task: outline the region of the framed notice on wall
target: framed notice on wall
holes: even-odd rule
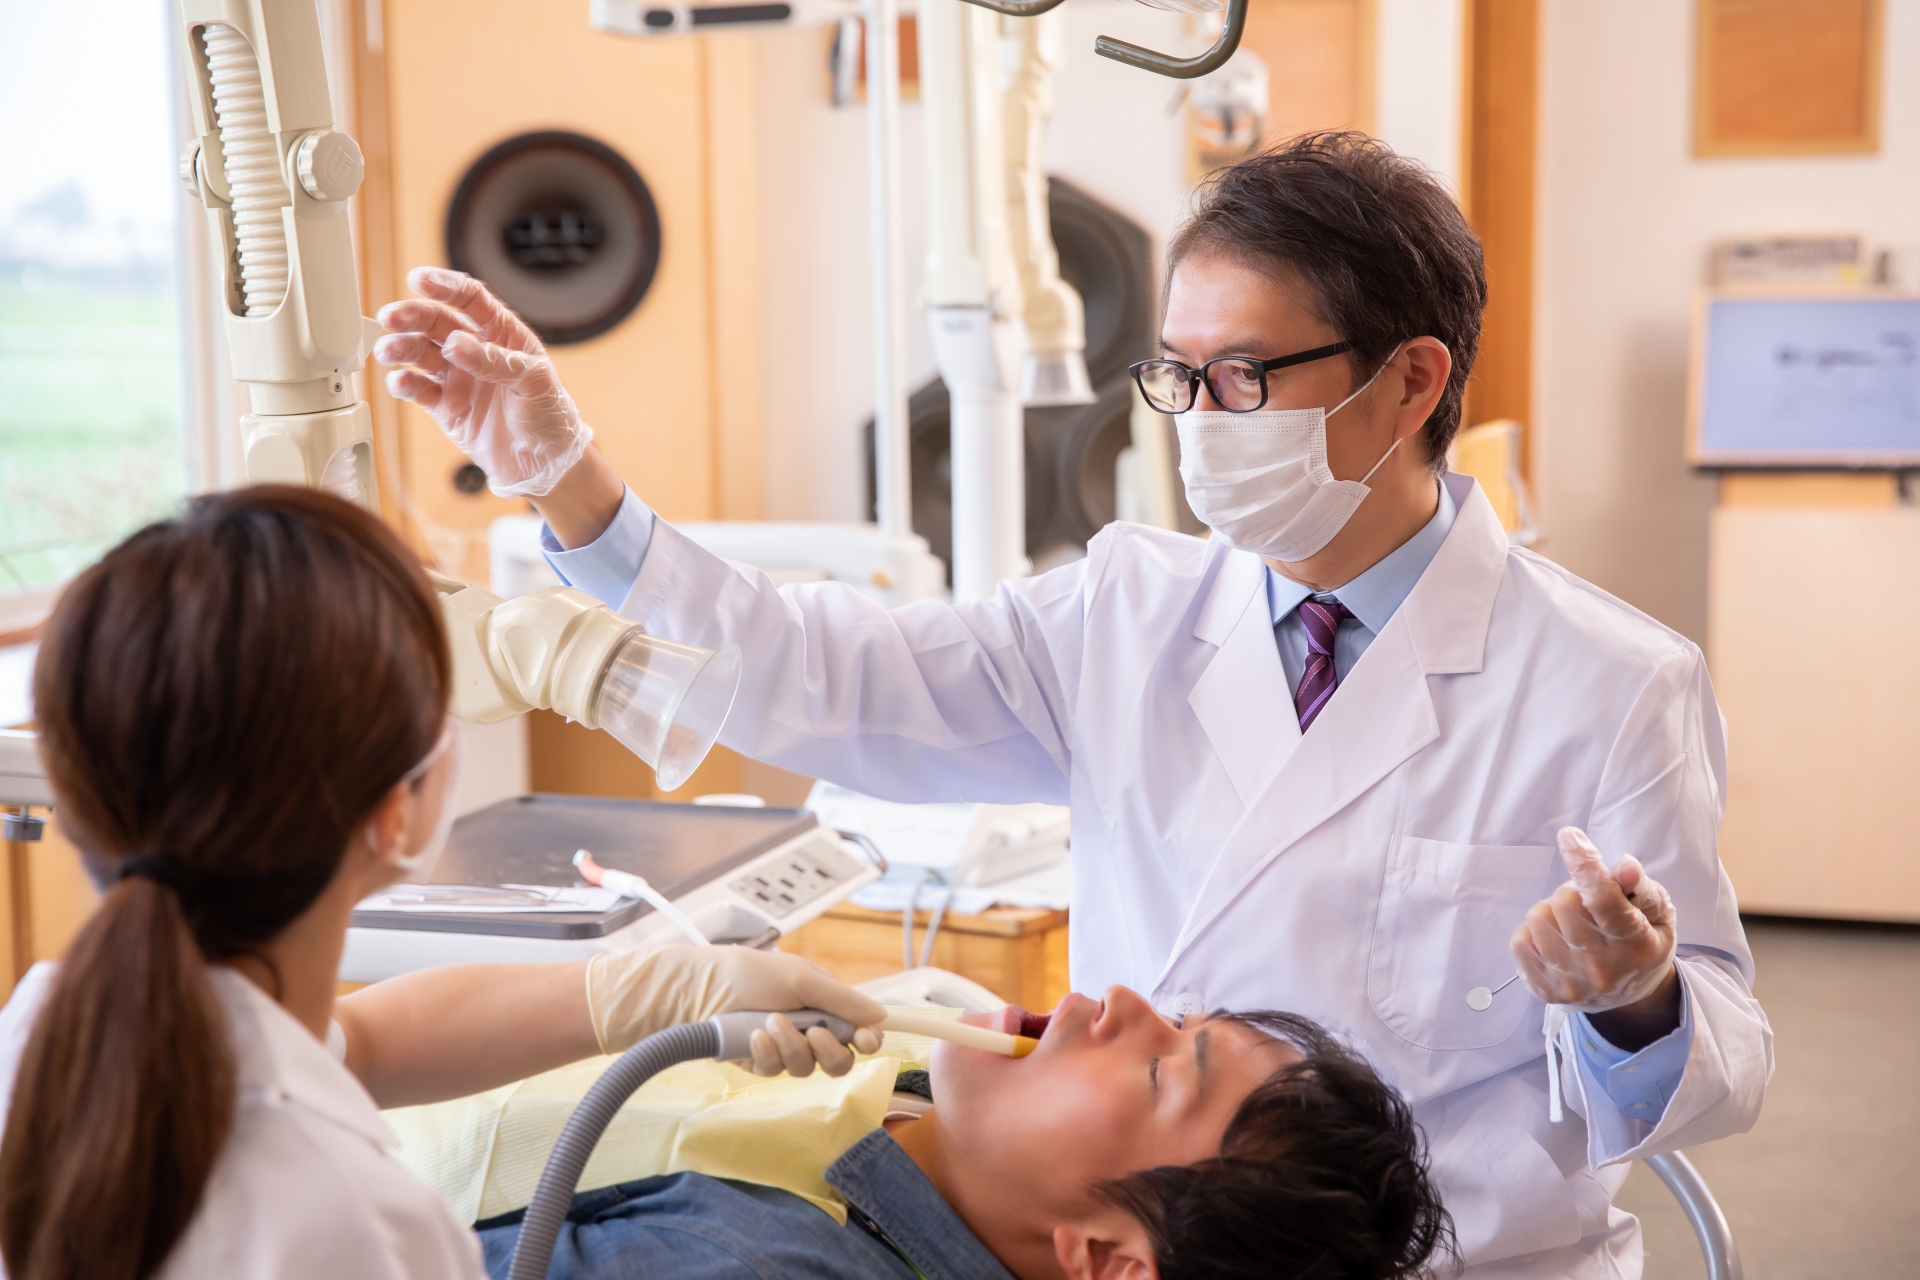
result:
[[[1881,83],[1883,0],[1696,0],[1695,93],[1695,154],[1704,157],[1868,153],[1878,150]]]
[[[1689,380],[1689,458],[1695,465],[1713,467],[1827,468],[1920,467],[1920,295],[1850,292],[1825,294],[1705,294],[1697,306]]]

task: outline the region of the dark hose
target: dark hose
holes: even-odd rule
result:
[[[716,1057],[720,1050],[720,1030],[712,1021],[680,1025],[651,1035],[625,1051],[586,1093],[562,1132],[525,1213],[509,1271],[509,1280],[541,1280],[548,1272],[558,1235],[583,1171],[601,1136],[628,1098],[653,1075],[677,1063]]]

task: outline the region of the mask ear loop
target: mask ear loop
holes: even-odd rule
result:
[[[416,791],[429,771],[454,743],[456,731],[454,718],[450,715],[446,718],[442,733],[427,754],[404,775],[399,785],[405,786]],[[384,850],[380,849],[369,837],[370,829],[362,837],[370,847],[384,855]],[[450,807],[453,801],[450,790],[443,802]]]
[[[1404,346],[1403,342],[1396,345],[1386,361],[1382,363],[1363,385],[1326,413],[1324,420],[1328,419],[1371,387],[1377,379],[1393,361]],[[1395,452],[1404,438],[1395,440],[1381,457],[1359,482],[1364,486]]]

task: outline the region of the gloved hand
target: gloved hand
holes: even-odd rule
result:
[[[1622,856],[1616,871],[1609,873],[1599,851],[1580,829],[1566,826],[1558,834],[1560,853],[1572,880],[1530,910],[1526,920],[1515,932],[1510,942],[1524,982],[1541,1000],[1593,1014],[1632,1005],[1655,993],[1673,970],[1676,939],[1676,911],[1668,892],[1630,855]]]
[[[502,496],[544,496],[581,458],[593,435],[559,380],[550,358],[535,333],[473,277],[448,269],[424,267],[410,270],[407,284],[424,298],[391,303],[381,309],[378,320],[389,331],[374,344],[373,357],[383,364],[413,366],[388,373],[387,386],[394,397],[415,403],[432,415],[455,444],[486,472],[493,492]]]
[[[880,1004],[838,981],[824,969],[801,957],[737,946],[668,945],[652,949],[598,955],[588,963],[586,980],[589,1009],[602,1052],[616,1054],[656,1031],[733,1011],[818,1009],[856,1024],[854,1048],[863,1053],[877,1052],[882,1039],[876,1026],[886,1014]],[[752,1071],[760,1076],[810,1074],[816,1063],[831,1076],[844,1075],[854,1064],[853,1052],[820,1027],[801,1034],[786,1017],[771,1012],[767,1026],[751,1035]]]

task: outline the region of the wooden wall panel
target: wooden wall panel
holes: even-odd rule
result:
[[[4,951],[0,953],[8,991],[37,961],[57,959],[91,914],[99,897],[80,863],[78,852],[60,831],[57,814],[50,817],[41,842],[0,842],[5,861],[3,891],[5,902]]]
[[[761,514],[764,411],[760,378],[759,170],[757,144],[757,41],[746,32],[686,40],[634,41],[593,31],[583,10],[535,10],[509,0],[409,0],[405,5],[359,0],[355,108],[370,171],[361,201],[363,292],[368,310],[405,295],[404,272],[414,265],[445,263],[443,220],[454,189],[473,159],[501,140],[534,129],[567,128],[600,139],[625,156],[649,183],[662,222],[662,257],[652,288],[633,315],[600,338],[553,348],[555,363],[606,457],[662,514],[675,519],[754,518]],[[498,515],[526,510],[525,502],[455,492],[450,477],[464,460],[425,414],[387,398],[376,368],[367,381],[383,462],[383,507],[421,552],[449,573],[486,582],[486,526]],[[532,726],[531,751],[535,788],[614,795],[654,795],[651,772],[610,738],[543,716]],[[718,753],[675,798],[740,787],[738,759]]]
[[[1882,0],[1696,0],[1695,153],[1701,156],[1743,156],[1873,152],[1878,149],[1880,112]]]
[[[1468,390],[1467,423],[1513,418],[1521,424],[1520,474],[1529,475],[1533,337],[1533,271],[1536,186],[1539,19],[1538,0],[1472,0],[1468,7],[1467,135],[1463,146],[1463,204],[1485,251],[1489,296],[1474,374]]]
[[[1374,111],[1373,79],[1372,0],[1252,0],[1241,47],[1259,55],[1268,67],[1270,103],[1265,139],[1268,145],[1305,132],[1329,129],[1371,129]]]
[[[518,133],[547,128],[573,129],[605,142],[634,163],[652,190],[662,221],[662,261],[650,292],[632,316],[602,337],[552,349],[563,379],[614,467],[643,486],[649,501],[672,519],[758,514],[759,404],[752,136],[755,76],[750,36],[640,42],[595,32],[582,14],[536,13],[510,0],[411,0],[406,4],[363,4],[357,107],[371,171],[362,213],[367,307],[405,296],[404,272],[413,265],[445,263],[444,218],[453,190],[471,162],[491,146]],[[522,502],[455,493],[449,479],[463,460],[427,416],[371,388],[393,476],[404,476],[407,493],[390,495],[389,508],[446,569],[485,581],[484,527],[497,515],[526,509]],[[722,337],[735,355],[721,379],[713,355]]]

